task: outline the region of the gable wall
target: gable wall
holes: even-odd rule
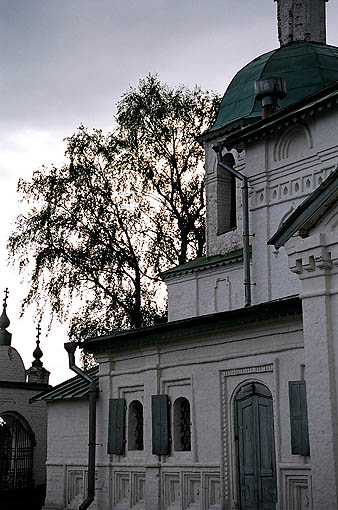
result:
[[[48,433],[47,456],[47,492],[44,509],[49,510],[77,509],[86,497],[88,454],[88,400],[68,399],[70,400],[57,401],[48,403]]]

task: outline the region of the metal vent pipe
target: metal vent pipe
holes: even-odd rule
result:
[[[284,78],[274,77],[269,78],[265,77],[255,81],[254,85],[255,97],[258,101],[259,99],[262,103],[262,118],[264,119],[276,112],[280,109],[280,100],[286,97],[287,93],[286,87],[286,83]]]

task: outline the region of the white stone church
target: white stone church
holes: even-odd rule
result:
[[[83,348],[94,355],[99,365],[89,373],[98,381],[95,486],[92,510],[142,509],[151,510],[337,510],[338,506],[338,201],[338,48],[326,44],[325,0],[277,0],[280,47],[254,59],[237,73],[227,89],[214,126],[199,138],[205,149],[207,215],[206,256],[163,273],[169,292],[169,320],[167,324],[89,339]],[[48,403],[47,493],[44,510],[78,509],[87,497],[88,447],[88,383],[78,376],[40,397]]]
[[[46,482],[47,411],[45,402],[41,401],[31,404],[31,399],[35,396],[53,388],[48,384],[50,372],[45,369],[41,360],[43,354],[40,348],[40,326],[38,326],[37,344],[33,354],[34,359],[31,367],[26,370],[20,354],[12,345],[12,335],[7,330],[10,324],[6,311],[7,305],[8,289],[6,289],[2,313],[0,317],[0,506],[1,510],[17,510],[19,504],[24,500],[29,510],[43,500],[44,489]]]

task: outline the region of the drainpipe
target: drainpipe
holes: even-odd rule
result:
[[[248,195],[248,180],[246,176],[235,170],[223,162],[222,159],[221,144],[213,146],[213,150],[216,152],[218,165],[234,176],[242,182],[242,191],[243,213],[243,254],[244,276],[245,303],[245,307],[251,306],[251,288],[250,265],[249,238],[249,218]]]
[[[72,342],[64,343],[64,349],[68,352],[69,360],[69,368],[89,383],[89,439],[88,462],[88,486],[87,497],[79,507],[79,510],[86,510],[94,500],[95,494],[95,472],[96,426],[96,395],[97,393],[95,380],[75,365],[75,351],[79,343]]]

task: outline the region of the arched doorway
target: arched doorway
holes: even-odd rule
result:
[[[3,413],[0,417],[0,494],[8,493],[13,491],[30,489],[33,484],[33,459],[34,435],[29,425],[25,419],[17,413],[13,412]]]
[[[257,382],[244,385],[238,393],[235,400],[236,412],[236,435],[239,477],[239,492],[240,510],[275,510],[277,495],[273,417],[273,404],[271,392],[263,385]]]

